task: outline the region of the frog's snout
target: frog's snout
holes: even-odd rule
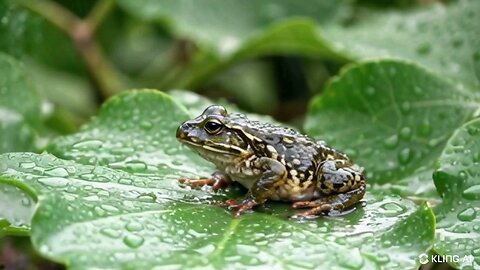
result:
[[[177,129],[176,134],[176,138],[179,139],[185,139],[188,135],[188,134],[192,127],[192,125],[187,122],[183,122]]]

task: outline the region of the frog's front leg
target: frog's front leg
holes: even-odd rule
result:
[[[302,201],[296,202],[291,206],[294,208],[312,208],[305,212],[291,216],[294,218],[315,216],[323,212],[328,212],[332,210],[341,210],[350,207],[362,199],[366,190],[366,181],[363,169],[347,160],[326,160],[321,164],[317,173],[317,189],[321,195],[319,199],[312,201]]]
[[[256,205],[264,203],[275,191],[276,187],[283,184],[287,177],[287,171],[284,165],[278,161],[274,159],[266,157],[262,157],[252,162],[254,167],[259,169],[263,172],[259,179],[255,182],[249,190],[245,198],[237,205],[232,206],[237,209],[234,215],[235,217],[239,217],[242,213],[252,208]]]
[[[178,181],[183,184],[193,187],[212,186],[212,189],[215,190],[223,189],[230,185],[232,181],[228,175],[219,171],[218,171],[214,173],[208,178],[194,179],[184,178],[180,178]]]

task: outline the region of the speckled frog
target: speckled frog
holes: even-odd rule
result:
[[[266,123],[249,120],[245,115],[236,113],[228,113],[224,107],[214,105],[208,107],[201,115],[180,125],[177,130],[176,135],[177,139],[195,151],[204,158],[216,165],[217,171],[208,178],[194,180],[185,178],[178,180],[188,185],[195,186],[211,185],[215,190],[228,186],[232,181],[236,181],[248,189],[246,197],[240,201],[229,200],[226,204],[235,210],[236,217],[267,200],[280,200],[293,202],[292,208],[306,208],[309,209],[293,216],[294,218],[305,217],[313,217],[332,211],[340,211],[355,204],[364,197],[366,189],[366,180],[363,168],[355,164],[344,154],[315,141],[307,136],[303,135],[292,129]]]

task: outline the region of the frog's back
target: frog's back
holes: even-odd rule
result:
[[[303,176],[308,173],[313,173],[320,157],[319,154],[322,150],[322,146],[309,137],[298,132],[293,129],[272,124],[250,120],[239,114],[240,119],[234,119],[238,129],[243,131],[245,137],[249,142],[256,156],[260,156],[269,157],[277,160],[286,166],[289,172],[293,170],[299,175]]]

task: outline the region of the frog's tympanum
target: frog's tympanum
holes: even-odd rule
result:
[[[332,211],[340,211],[357,203],[364,196],[366,189],[366,180],[363,168],[353,163],[347,156],[292,129],[266,123],[249,120],[244,114],[228,113],[224,107],[215,105],[209,107],[199,116],[180,125],[176,133],[177,139],[195,151],[204,158],[216,165],[217,171],[209,178],[194,180],[182,178],[180,182],[193,186],[211,185],[215,190],[225,187],[235,180],[248,189],[246,197],[239,202],[229,200],[228,205],[237,210],[234,216],[238,216],[255,206],[263,203],[267,200],[293,201],[293,208],[309,208],[308,210],[292,217],[312,217]]]

